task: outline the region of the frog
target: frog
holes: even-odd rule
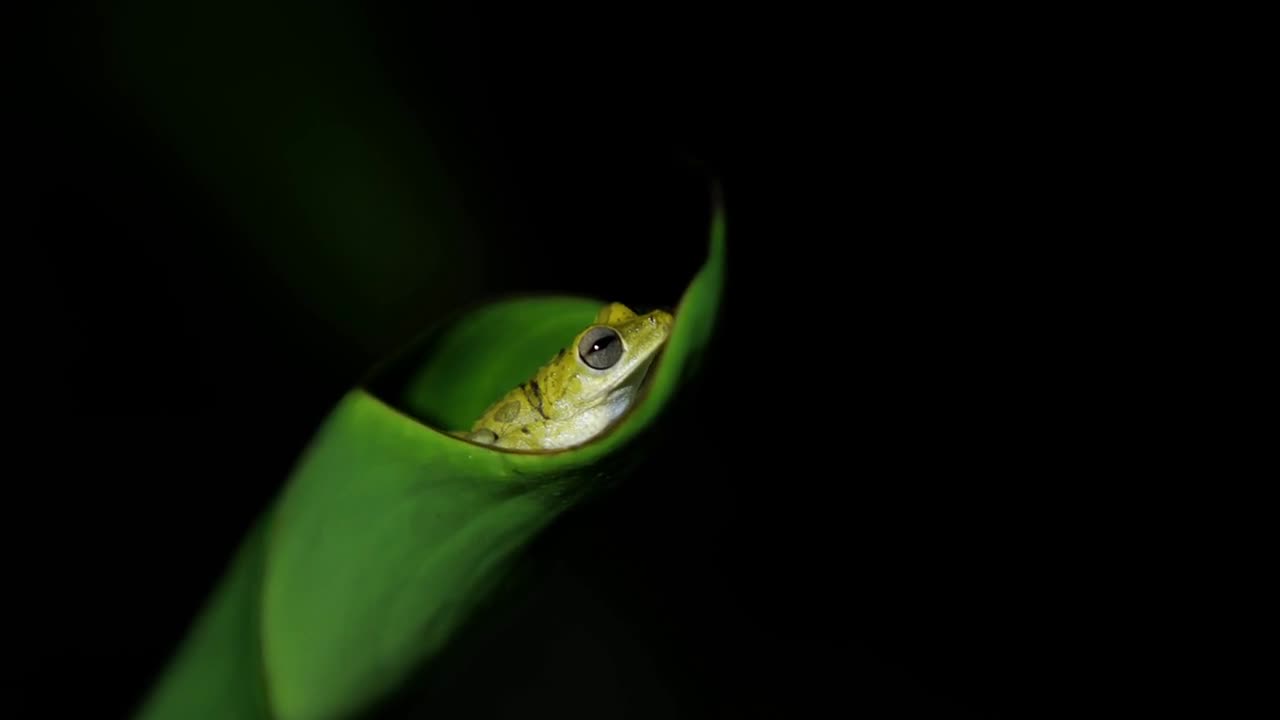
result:
[[[636,401],[656,357],[665,346],[674,324],[674,315],[660,308],[640,315],[621,302],[609,302],[599,309],[592,323],[579,332],[572,340],[528,379],[491,404],[467,430],[450,433],[474,443],[503,449],[536,451],[559,450],[588,442],[613,425]]]

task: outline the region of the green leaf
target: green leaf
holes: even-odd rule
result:
[[[260,598],[263,560],[265,553],[265,521],[253,528],[243,542],[234,560],[204,609],[196,619],[183,644],[136,716],[140,720],[161,720],[171,718],[264,720],[271,717],[266,698],[259,636]]]
[[[648,386],[630,413],[602,437],[576,448],[548,453],[502,451],[466,442],[447,433],[464,427],[486,404],[530,374],[588,322],[603,299],[551,297],[507,300],[467,313],[430,334],[395,393],[374,382],[353,390],[340,401],[307,448],[273,510],[261,552],[260,597],[238,586],[223,591],[237,606],[257,600],[264,687],[250,687],[248,653],[234,672],[191,638],[185,671],[163,678],[161,697],[183,692],[193,708],[208,709],[188,678],[203,671],[225,683],[243,682],[239,697],[219,699],[231,710],[264,691],[273,717],[291,720],[346,717],[376,705],[444,647],[512,567],[522,548],[557,516],[608,481],[621,477],[640,454],[661,452],[661,419],[697,367],[714,329],[724,284],[724,221],[718,209],[713,221],[709,256],[675,308],[676,319],[668,346],[655,364]],[[188,717],[181,702],[164,702],[149,717]],[[233,618],[207,630],[242,637],[246,629]]]

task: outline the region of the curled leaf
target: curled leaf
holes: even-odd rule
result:
[[[265,708],[266,716],[294,720],[349,717],[378,703],[448,643],[528,542],[574,502],[610,478],[621,476],[638,453],[662,451],[654,438],[673,399],[695,371],[714,328],[724,284],[724,224],[720,212],[714,216],[708,258],[676,305],[673,332],[638,401],[616,425],[591,442],[561,451],[540,453],[505,451],[481,446],[448,434],[465,427],[489,402],[529,375],[591,319],[603,300],[567,297],[519,298],[481,307],[439,328],[394,383],[372,380],[344,396],[310,442],[264,525],[249,542],[211,607],[142,714],[149,718],[213,715],[259,716],[245,708]],[[494,352],[493,338],[502,338],[500,351]]]

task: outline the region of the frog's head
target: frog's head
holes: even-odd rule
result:
[[[619,405],[618,411],[628,405],[647,374],[654,359],[669,337],[673,323],[673,315],[658,309],[640,316],[621,303],[609,303],[598,312],[594,323],[581,332],[553,365],[553,381],[557,386],[551,394],[557,415],[566,416],[608,403]]]

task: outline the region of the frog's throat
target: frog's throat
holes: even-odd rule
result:
[[[575,415],[606,405],[615,406],[619,412],[625,409],[631,405],[648,376],[653,363],[654,356],[652,355],[639,363],[630,371],[622,381],[602,391],[588,400]]]

